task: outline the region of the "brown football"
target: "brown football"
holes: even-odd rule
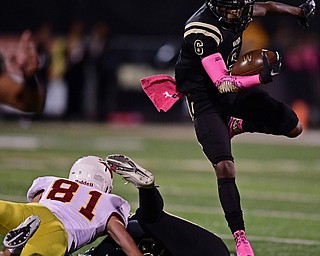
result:
[[[246,75],[255,75],[260,73],[263,67],[262,52],[266,52],[268,60],[270,63],[275,64],[277,61],[277,54],[274,52],[270,50],[264,49],[256,49],[258,50],[253,50],[246,53],[241,56],[237,61],[233,67],[230,74],[235,75],[243,76]]]

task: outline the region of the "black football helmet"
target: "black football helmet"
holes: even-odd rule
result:
[[[223,29],[230,30],[236,32],[243,31],[249,24],[252,20],[252,12],[253,8],[254,0],[207,0],[207,3],[212,12],[218,19]]]

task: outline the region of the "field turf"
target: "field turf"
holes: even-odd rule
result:
[[[231,251],[234,252],[234,243],[224,218],[217,195],[217,188],[215,175],[196,140],[191,123],[176,125],[153,124],[140,126],[111,126],[107,124],[78,123],[36,122],[28,123],[27,121],[17,122],[0,121],[0,200],[10,200],[18,202],[26,202],[25,194],[33,179],[38,176],[51,175],[67,177],[69,169],[77,158],[84,155],[97,155],[105,158],[108,154],[119,153],[126,154],[143,166],[153,172],[165,200],[165,210],[197,223],[222,237]],[[293,139],[268,135],[240,135],[234,139],[233,148],[237,170],[237,183],[240,191],[248,236],[257,256],[320,256],[320,131],[307,132],[301,138]],[[137,208],[138,191],[131,185],[126,185],[119,177],[115,177],[113,192],[130,201],[133,211]],[[79,253],[90,247],[86,246]]]

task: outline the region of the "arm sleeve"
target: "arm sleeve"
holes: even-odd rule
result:
[[[229,75],[227,70],[226,65],[220,53],[215,53],[202,59],[202,64],[207,73],[221,94],[222,93],[237,92],[241,90],[255,86],[260,85],[259,74],[250,76],[235,76]]]
[[[51,177],[47,176],[48,177],[40,177],[34,180],[32,184],[27,193],[27,198],[28,202],[32,202],[32,200],[35,196],[41,192],[45,191],[45,190],[51,182],[55,179],[56,179],[55,177]]]

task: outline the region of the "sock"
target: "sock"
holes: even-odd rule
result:
[[[238,230],[245,230],[243,217],[240,202],[240,195],[237,188],[235,181],[235,178],[221,178],[219,179],[218,180],[218,190],[220,201],[221,204],[229,227],[232,233],[232,234]]]

